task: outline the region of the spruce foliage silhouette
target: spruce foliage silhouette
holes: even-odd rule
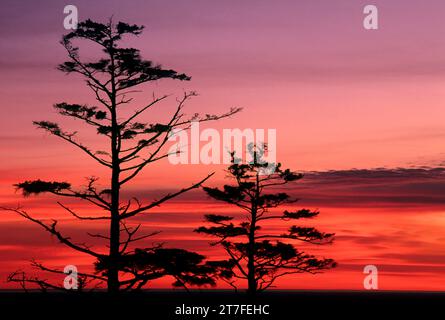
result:
[[[135,242],[151,237],[157,232],[139,235],[141,225],[129,225],[129,219],[142,214],[192,189],[200,187],[203,182],[210,178],[211,174],[188,186],[147,203],[134,198],[124,199],[121,194],[123,189],[149,165],[166,158],[169,154],[164,150],[169,136],[175,129],[188,130],[192,121],[212,121],[231,116],[241,109],[235,108],[221,115],[208,114],[202,117],[198,114],[188,117],[183,112],[184,104],[197,94],[189,91],[175,101],[175,109],[172,114],[165,114],[165,121],[149,123],[143,115],[168,99],[167,95],[153,96],[151,100],[128,115],[133,104],[131,96],[141,85],[163,79],[186,81],[190,80],[189,76],[161,66],[142,58],[138,49],[124,47],[122,41],[127,36],[139,36],[144,27],[121,22],[115,23],[110,20],[107,24],[87,20],[79,23],[77,29],[64,36],[61,43],[66,50],[69,60],[57,66],[60,71],[81,76],[96,99],[97,106],[63,102],[54,104],[54,108],[60,115],[75,119],[95,129],[98,135],[106,140],[101,150],[94,150],[80,141],[76,132],[65,131],[58,123],[49,121],[34,121],[37,127],[68,143],[109,171],[109,180],[104,188],[100,187],[96,177],[89,177],[86,187],[76,188],[66,181],[54,181],[30,180],[15,185],[26,196],[48,193],[64,198],[84,201],[97,210],[98,214],[85,217],[61,202],[57,202],[67,214],[83,222],[98,221],[106,225],[108,231],[104,234],[88,234],[91,238],[104,240],[108,249],[95,250],[91,245],[77,243],[60,231],[58,221],[54,220],[50,223],[35,218],[21,208],[9,208],[28,220],[40,226],[69,248],[93,257],[96,261],[96,272],[88,273],[79,272],[80,287],[83,288],[94,283],[105,283],[109,292],[142,288],[148,281],[167,275],[174,277],[176,286],[214,284],[217,276],[227,277],[231,273],[224,273],[224,263],[205,263],[201,255],[181,249],[165,249],[159,246],[144,249],[136,248]],[[30,277],[20,271],[9,275],[9,280],[22,284],[33,283],[44,289],[60,289],[58,285],[36,277]],[[86,62],[81,57],[77,41],[100,48],[103,56],[95,61]],[[34,261],[32,265],[42,271],[63,274],[62,270],[52,269]]]
[[[208,214],[204,217],[210,226],[200,226],[195,232],[206,234],[218,239],[210,244],[222,247],[228,255],[234,277],[246,281],[248,293],[252,295],[270,288],[278,278],[295,273],[317,273],[337,266],[333,259],[319,258],[297,249],[296,242],[321,245],[332,243],[334,233],[323,233],[312,227],[305,227],[291,224],[285,232],[273,231],[268,231],[267,221],[277,221],[281,224],[315,218],[320,212],[307,209],[287,210],[277,213],[279,207],[283,205],[289,205],[297,201],[285,192],[279,190],[289,184],[294,183],[301,179],[303,175],[287,169],[283,169],[280,163],[275,165],[264,160],[264,152],[268,150],[266,145],[258,146],[250,144],[249,148],[253,160],[249,163],[242,163],[236,158],[235,153],[231,153],[232,162],[227,171],[230,178],[236,182],[232,185],[224,185],[223,189],[217,188],[203,187],[204,191],[212,198],[232,205],[240,209],[240,214],[236,216]],[[229,283],[236,288],[236,283],[229,278]]]

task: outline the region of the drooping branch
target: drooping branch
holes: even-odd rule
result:
[[[45,291],[49,290],[48,289],[72,292],[72,291],[66,289],[62,286],[59,286],[52,284],[46,280],[40,279],[36,277],[28,277],[24,271],[18,270],[19,271],[15,271],[8,275],[7,280],[8,282],[17,283],[19,284],[22,289],[26,292],[28,291],[27,287],[27,284],[33,284],[40,288],[40,290]]]
[[[69,133],[62,131],[58,124],[52,122],[44,121],[34,121],[33,123],[39,128],[44,130],[66,141],[75,146],[81,150],[95,160],[101,164],[107,167],[111,168],[113,166],[110,162],[100,158],[95,155],[95,153],[90,150],[86,147],[80,143],[74,140],[73,137],[76,133]]]
[[[42,227],[46,231],[53,235],[63,244],[79,252],[87,254],[96,258],[101,258],[103,255],[93,251],[89,248],[84,245],[75,244],[70,238],[62,235],[57,228],[58,220],[53,220],[53,222],[50,226],[46,224],[42,221],[33,217],[19,207],[18,208],[14,208],[0,207],[1,210],[9,211],[14,212],[18,214],[22,217]]]
[[[81,216],[77,214],[71,209],[64,205],[60,202],[59,201],[56,203],[76,218],[80,220],[109,220],[112,219],[108,216]]]

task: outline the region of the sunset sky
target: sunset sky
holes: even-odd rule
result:
[[[328,247],[305,247],[309,252],[336,259],[340,267],[321,275],[294,275],[276,283],[279,289],[363,289],[363,267],[371,263],[379,269],[379,288],[383,290],[445,290],[445,42],[444,1],[372,0],[379,10],[379,30],[368,31],[363,28],[363,8],[370,1],[322,0],[288,1],[78,1],[66,3],[78,6],[80,20],[89,18],[103,22],[110,18],[147,26],[142,35],[125,43],[141,50],[143,57],[191,76],[190,82],[162,81],[142,86],[131,111],[155,94],[173,94],[159,110],[147,115],[146,120],[163,118],[163,110],[169,110],[183,90],[195,90],[200,94],[187,104],[187,113],[222,113],[233,107],[243,107],[242,113],[201,128],[277,129],[277,158],[286,167],[306,173],[305,178],[287,191],[301,200],[295,206],[321,210],[319,218],[308,222],[324,231],[336,233],[336,242]],[[64,33],[62,1],[23,1],[3,0],[0,5],[0,79],[2,114],[0,120],[0,205],[13,207],[20,203],[26,210],[42,219],[58,218],[65,231],[80,242],[87,241],[86,232],[102,231],[106,226],[94,223],[85,228],[62,212],[53,196],[23,198],[12,185],[25,180],[66,180],[77,186],[85,183],[85,177],[95,175],[106,186],[108,173],[84,155],[56,138],[36,129],[32,120],[54,120],[66,128],[78,131],[86,145],[100,146],[105,142],[76,122],[57,115],[51,106],[57,102],[96,103],[80,76],[65,75],[55,67],[66,59],[66,53],[59,42]],[[2,212],[0,216],[0,288],[10,288],[5,276],[16,269],[26,269],[31,257],[62,269],[67,264],[91,269],[91,260],[67,249],[37,227],[11,213]],[[223,212],[232,214],[234,209],[210,200],[200,191],[193,191],[139,219],[147,231],[162,230],[161,234],[146,243],[156,241],[197,251],[211,258],[223,258],[222,253],[208,245],[210,239],[191,232],[203,221],[203,214]],[[219,186],[226,182],[222,165],[173,165],[164,161],[149,167],[123,192],[128,197],[135,195],[147,201],[197,181],[211,172],[217,172],[206,185]],[[153,287],[169,287],[170,278],[153,283]],[[73,203],[80,211],[88,212],[89,208]]]

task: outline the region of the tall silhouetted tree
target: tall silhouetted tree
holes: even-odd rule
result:
[[[144,213],[185,192],[198,187],[211,176],[211,174],[190,186],[163,196],[149,203],[144,203],[137,199],[125,200],[121,198],[121,190],[131,182],[147,165],[168,157],[165,146],[174,129],[187,130],[190,126],[191,121],[204,121],[217,120],[234,114],[240,109],[234,108],[224,114],[186,117],[183,111],[184,104],[196,93],[185,93],[183,97],[177,100],[175,111],[163,122],[148,123],[141,117],[168,96],[153,97],[148,103],[132,111],[127,108],[133,99],[129,97],[142,84],[162,79],[189,81],[189,76],[160,66],[142,58],[138,49],[121,46],[123,36],[131,35],[138,36],[144,27],[120,22],[116,24],[111,21],[105,24],[87,20],[78,24],[78,28],[64,36],[61,42],[67,52],[69,60],[59,65],[58,69],[68,74],[80,74],[97,101],[97,106],[62,102],[54,105],[55,110],[61,115],[76,119],[94,128],[98,134],[108,140],[101,150],[94,150],[82,143],[77,137],[77,132],[66,131],[58,123],[47,121],[39,121],[33,122],[37,127],[67,142],[110,171],[110,179],[106,188],[100,190],[95,177],[88,178],[87,188],[76,189],[69,182],[33,180],[19,183],[15,186],[25,195],[49,193],[68,199],[79,199],[87,202],[96,208],[100,213],[90,216],[83,216],[59,201],[58,203],[68,214],[82,221],[102,221],[107,224],[109,233],[105,234],[88,234],[92,237],[104,239],[109,247],[108,251],[100,252],[85,244],[80,244],[60,232],[56,220],[49,224],[33,217],[21,208],[12,209],[26,219],[39,225],[66,246],[95,258],[98,272],[93,274],[79,273],[85,283],[89,280],[106,282],[109,292],[116,292],[122,288],[129,289],[143,286],[147,281],[166,274],[174,276],[176,280],[185,283],[212,283],[212,279],[203,276],[203,270],[209,274],[208,265],[203,265],[201,256],[185,251],[180,251],[181,262],[185,269],[174,269],[165,253],[173,253],[156,247],[137,251],[128,249],[130,244],[154,234],[138,235],[140,225],[130,226],[126,223],[128,219]],[[86,62],[79,56],[79,48],[72,42],[81,40],[85,41],[100,48],[103,56],[95,61]],[[55,287],[42,280],[15,273],[8,279],[12,281],[27,281],[36,283],[42,287]],[[33,264],[42,270],[64,274],[61,270],[47,268],[37,262]],[[158,265],[149,266],[150,262],[155,254],[159,255]],[[119,275],[123,273],[128,274],[123,281]],[[197,272],[197,278],[193,278],[193,271]],[[141,256],[147,258],[142,263]],[[131,257],[137,260],[130,263]]]
[[[238,207],[245,214],[244,218],[236,219],[232,216],[209,214],[204,217],[211,225],[199,227],[196,232],[207,234],[219,239],[211,245],[220,245],[227,253],[236,278],[247,280],[248,293],[252,294],[269,288],[277,278],[290,274],[307,272],[316,273],[322,270],[335,267],[336,263],[331,259],[319,259],[296,248],[295,241],[300,241],[312,244],[327,244],[332,242],[334,234],[321,232],[314,228],[292,225],[284,233],[268,232],[266,221],[293,222],[302,219],[308,219],[316,217],[320,212],[306,209],[301,209],[293,211],[286,210],[279,214],[276,213],[279,206],[297,201],[285,192],[280,192],[277,188],[300,180],[304,175],[282,168],[280,162],[276,165],[263,160],[267,146],[257,147],[250,144],[249,148],[253,160],[249,163],[241,163],[232,152],[232,163],[227,170],[231,178],[235,181],[235,185],[224,185],[223,189],[204,187],[205,192],[211,197]]]

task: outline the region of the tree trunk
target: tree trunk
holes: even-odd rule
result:
[[[118,268],[119,260],[120,234],[119,211],[119,169],[115,169],[113,165],[112,184],[112,203],[110,227],[110,239],[109,262],[108,276],[107,280],[108,292],[113,293],[119,291],[119,272]]]
[[[115,293],[119,291],[119,273],[120,245],[120,217],[119,213],[120,183],[119,179],[120,173],[119,153],[120,151],[120,131],[117,120],[117,115],[116,92],[114,72],[114,59],[112,51],[112,43],[109,50],[112,64],[111,79],[111,124],[112,128],[111,132],[112,166],[111,189],[111,204],[110,239],[109,264],[107,282],[108,292]]]
[[[256,295],[257,291],[257,281],[255,275],[255,233],[257,214],[258,207],[257,207],[259,195],[260,195],[259,188],[259,176],[257,172],[256,179],[256,190],[254,199],[252,200],[251,211],[251,221],[249,233],[248,256],[248,267],[247,265],[248,271],[248,294],[252,296]],[[253,160],[256,161],[256,156]]]
[[[249,295],[255,295],[257,290],[257,285],[255,277],[255,266],[254,261],[255,257],[254,252],[255,248],[254,241],[255,243],[254,235],[255,221],[256,220],[252,219],[251,228],[249,234],[248,255],[248,263],[247,267],[248,271],[248,289],[247,291]]]
[[[111,184],[111,206],[110,235],[109,233],[110,241],[109,259],[108,280],[108,292],[117,292],[119,289],[119,274],[118,266],[119,262],[120,234],[119,207],[119,198],[120,192],[119,177],[120,169],[117,149],[114,148],[112,156],[113,162]],[[112,136],[117,135],[113,130]]]

